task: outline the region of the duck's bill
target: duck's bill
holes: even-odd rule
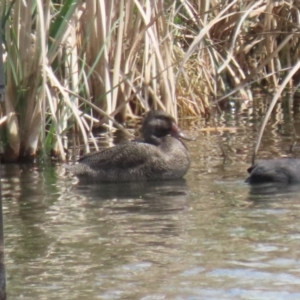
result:
[[[185,139],[183,140],[194,141],[197,139],[194,137],[192,137],[185,133],[181,131],[179,127],[174,123],[173,122],[172,131],[171,135],[175,137]]]
[[[177,136],[177,137],[181,138],[185,140],[191,141],[195,141],[196,139],[196,138],[189,135],[181,131],[180,131]]]

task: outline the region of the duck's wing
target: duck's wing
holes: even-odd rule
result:
[[[120,144],[114,147],[106,149],[90,154],[84,156],[77,162],[88,165],[93,169],[97,170],[97,169],[126,168],[133,168],[144,164],[156,158],[161,156],[159,149],[155,146],[150,144],[137,142],[127,142],[129,143]]]

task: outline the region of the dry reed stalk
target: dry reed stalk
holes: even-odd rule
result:
[[[245,2],[233,1],[204,1],[200,2],[191,0],[187,3],[182,1],[185,12],[195,25],[189,34],[194,37],[191,43],[187,44],[188,50],[181,49],[184,57],[179,66],[177,77],[186,69],[190,67],[189,61],[197,59],[194,54],[197,53],[199,63],[208,70],[203,74],[210,74],[210,77],[200,76],[203,82],[198,82],[203,88],[203,95],[193,92],[201,98],[208,92],[205,88],[210,80],[215,88],[208,98],[226,99],[235,92],[239,92],[242,99],[249,99],[248,91],[242,89],[256,82],[265,79],[270,88],[276,89],[286,69],[297,63],[299,51],[297,47],[298,37],[293,32],[299,28],[299,18],[296,13],[295,7],[286,2],[260,1],[249,1]],[[198,35],[192,33],[199,29]],[[299,74],[295,72],[294,79]],[[220,97],[221,92],[226,95]],[[184,31],[188,29],[183,26]],[[191,10],[190,7],[197,7]],[[290,80],[289,85],[293,85]]]
[[[270,105],[267,111],[259,133],[255,147],[253,156],[252,160],[252,164],[254,164],[256,155],[262,138],[263,133],[269,117],[270,117],[271,113],[275,106],[278,100],[286,86],[289,82],[295,73],[299,71],[300,67],[300,59],[297,64],[292,68],[282,83],[277,91],[274,95]]]

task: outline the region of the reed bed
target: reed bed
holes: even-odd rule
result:
[[[295,1],[252,1],[182,0],[174,1],[152,0],[103,0],[89,1],[73,0],[55,1],[34,0],[14,1],[1,1],[1,13],[6,81],[6,91],[0,117],[4,121],[0,123],[3,157],[4,161],[33,160],[38,153],[45,160],[50,154],[62,160],[66,159],[65,151],[68,146],[66,133],[72,130],[80,133],[87,153],[91,142],[97,148],[92,129],[96,126],[105,126],[110,130],[115,127],[127,133],[124,124],[131,119],[135,120],[151,107],[165,110],[174,116],[208,116],[213,104],[233,98],[242,101],[252,99],[251,90],[256,87],[270,92],[279,91],[273,102],[278,100],[285,87],[296,88],[299,80],[299,4]]]

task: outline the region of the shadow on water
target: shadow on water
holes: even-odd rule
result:
[[[106,199],[116,198],[120,199],[129,198],[154,198],[158,196],[162,197],[173,196],[183,196],[187,194],[188,188],[184,179],[178,180],[161,181],[141,182],[112,183],[89,184],[88,182],[79,182],[74,186],[74,190],[84,194],[88,193],[96,198],[105,200]]]
[[[250,200],[259,201],[272,201],[284,200],[300,195],[300,185],[292,185],[281,183],[269,183],[265,184],[260,184],[249,186],[249,198]]]
[[[158,181],[131,183],[133,182],[120,183],[90,184],[86,182],[78,182],[71,191],[72,193],[79,194],[90,200],[89,205],[98,206],[102,206],[106,201],[114,200],[119,202],[119,210],[144,213],[154,213],[163,214],[172,213],[177,210],[181,210],[185,208],[188,195],[189,189],[184,179],[178,180]],[[117,210],[116,205],[114,205],[114,209]]]

